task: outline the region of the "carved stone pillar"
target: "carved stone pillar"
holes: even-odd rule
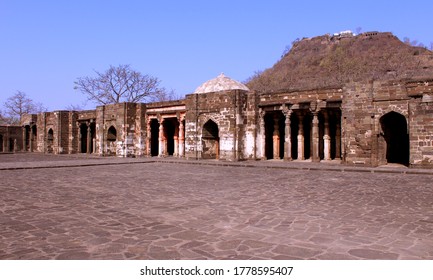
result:
[[[181,118],[179,122],[179,157],[183,157],[184,156],[185,144],[185,136],[184,131],[183,118]]]
[[[33,137],[33,126],[30,126],[29,139],[29,151],[32,152],[33,152],[33,140],[34,142]]]
[[[172,138],[174,138],[174,152],[173,156],[178,157],[179,151],[179,143],[178,136],[176,135]]]
[[[87,123],[87,138],[86,149],[86,153],[89,154],[91,153],[90,149],[91,145],[91,130],[90,123]]]
[[[297,159],[299,160],[303,160],[305,159],[304,154],[304,138],[303,119],[303,115],[301,111],[299,114],[299,119],[298,128],[299,126],[297,139],[298,141],[298,154]]]
[[[164,147],[165,147],[164,127],[163,123],[164,121],[164,119],[162,118],[160,119],[159,128],[159,135],[158,139],[159,143],[159,151],[158,155],[159,157],[163,157],[165,153]]]
[[[324,115],[324,134],[323,138],[324,144],[324,160],[327,161],[331,160],[331,141],[329,125],[329,117],[327,112],[325,110]]]
[[[314,111],[313,113],[313,117],[312,124],[313,124],[312,131],[312,145],[313,143],[312,152],[313,156],[312,157],[312,161],[314,162],[318,162],[320,161],[319,152],[319,126],[318,111]]]
[[[83,136],[81,128],[81,124],[78,122],[77,121],[78,133],[78,153],[83,153],[83,148],[82,150],[83,142]]]
[[[273,141],[273,158],[276,159],[280,159],[280,139],[278,117],[276,117],[274,118],[274,122]]]
[[[27,138],[27,128],[25,125],[22,130],[22,151],[27,151],[27,144],[26,146]]]
[[[151,131],[151,119],[148,118],[147,120],[146,135],[147,135],[146,140],[146,155],[150,157],[151,155],[151,136],[152,138]]]
[[[261,158],[262,160],[266,160],[266,143],[265,126],[265,121],[264,116],[265,118],[265,112],[263,111],[262,110],[259,114],[260,135],[261,143]]]
[[[284,153],[284,160],[288,161],[291,160],[292,160],[291,147],[292,149],[291,140],[291,121],[290,119],[292,111],[290,110],[285,110],[284,112],[283,110],[285,117],[285,134]]]

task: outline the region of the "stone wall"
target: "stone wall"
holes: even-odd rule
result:
[[[21,126],[0,126],[0,152],[14,152],[21,151],[23,146],[22,147],[23,141],[23,131]]]
[[[433,164],[433,81],[424,81],[420,82],[407,83],[407,94],[413,98],[409,104],[410,141],[410,145],[411,165],[415,167],[432,168]]]
[[[269,106],[283,104],[291,104],[308,103],[312,101],[322,100],[333,101],[338,100],[342,100],[343,96],[343,90],[340,88],[325,88],[321,89],[301,90],[296,90],[285,92],[266,93],[260,94],[259,101],[259,106]]]
[[[133,103],[120,103],[118,104],[111,104],[97,107],[96,114],[96,151],[101,155],[108,155],[127,156],[135,154],[134,137],[134,133],[136,128],[135,119],[137,110],[136,106],[139,104]],[[112,126],[116,132],[116,141],[108,141],[107,138],[108,131]]]
[[[296,160],[305,160],[300,156],[299,119],[303,116],[305,121],[312,121],[303,130],[309,140],[304,142],[306,150],[310,149],[309,160],[318,161],[325,159],[325,145],[333,144],[335,157],[343,163],[375,166],[391,163],[398,163],[410,166],[433,168],[433,80],[415,81],[348,83],[342,88],[329,88],[260,94],[239,89],[187,95],[184,100],[152,103],[124,103],[99,106],[95,110],[46,112],[35,115],[25,115],[21,121],[21,127],[0,127],[1,151],[23,150],[30,132],[37,137],[32,145],[33,151],[49,153],[79,153],[84,146],[81,139],[88,141],[87,129],[91,129],[92,145],[85,150],[101,155],[134,156],[150,156],[150,142],[159,147],[159,152],[152,155],[185,157],[190,159],[217,158],[224,160],[252,160],[266,157],[264,152],[274,150],[274,158],[281,159],[284,149],[284,159],[291,160],[290,153],[297,153]],[[203,130],[207,123],[216,128],[216,135]],[[325,139],[325,127],[333,133]],[[170,142],[171,152],[165,151],[168,144]],[[277,138],[271,144],[269,137]],[[107,140],[109,129],[112,137]],[[325,119],[333,120],[325,125]]]
[[[342,110],[343,115],[342,136],[346,164],[362,164],[376,166],[388,163],[389,144],[386,140],[386,134],[383,121],[386,116],[393,112],[395,116],[403,116],[406,123],[402,124],[410,140],[409,161],[408,165],[427,165],[432,162],[432,154],[433,148],[431,136],[433,132],[432,117],[432,102],[422,102],[422,92],[431,91],[431,88],[419,87],[418,90],[414,88],[408,89],[405,83],[380,82],[352,83],[345,86]]]
[[[68,143],[67,145],[69,154],[74,154],[78,152],[78,138],[79,136],[75,133],[77,130],[77,112],[75,111],[69,111],[68,114],[68,123],[64,124],[67,128],[67,133]]]
[[[254,160],[258,158],[259,153],[258,148],[261,145],[258,142],[258,127],[259,129],[258,120],[258,100],[259,102],[258,94],[253,92],[249,92],[245,94],[246,105],[244,109],[244,120],[243,118],[244,126],[244,144],[243,151],[244,159]]]
[[[247,95],[245,91],[239,90],[212,93],[187,95],[185,104],[187,109],[186,117],[185,132],[186,141],[185,145],[186,158],[202,158],[203,147],[202,138],[202,130],[204,125],[210,120],[217,124],[218,128],[219,146],[219,159],[230,160],[237,160],[245,158],[244,149],[245,138],[244,125],[248,122],[246,116],[247,102]]]

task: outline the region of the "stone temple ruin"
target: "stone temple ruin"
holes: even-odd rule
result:
[[[373,166],[395,163],[411,167],[433,168],[433,77],[420,80],[394,80],[362,82],[346,82],[342,86],[269,92],[259,92],[251,90],[245,85],[222,74],[198,87],[194,93],[186,95],[183,100],[152,103],[123,103],[99,106],[95,110],[77,111],[56,111],[24,116],[19,127],[6,126],[0,127],[0,152],[22,151],[61,154],[85,153],[106,156],[134,157],[153,156],[165,157],[170,156],[189,159],[214,159],[234,161],[245,160],[273,160],[328,162]]]

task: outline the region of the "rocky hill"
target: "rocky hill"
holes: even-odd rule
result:
[[[340,86],[349,81],[394,80],[433,78],[433,53],[425,48],[411,46],[404,43],[391,33],[367,32],[355,36],[350,31],[338,34],[320,36],[301,40],[293,44],[291,50],[280,59],[273,67],[255,75],[247,81],[247,86],[252,90],[263,92],[331,87]]]

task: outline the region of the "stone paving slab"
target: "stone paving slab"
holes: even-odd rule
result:
[[[112,164],[107,161],[117,159],[96,159],[106,164],[85,166],[10,170],[0,170],[0,259],[433,259],[433,185],[429,174],[331,172],[322,170],[237,167],[220,165],[179,164],[173,161],[159,162],[131,159],[136,164]],[[95,159],[66,159],[57,162],[89,162]]]

